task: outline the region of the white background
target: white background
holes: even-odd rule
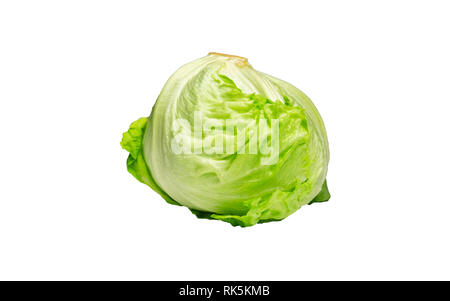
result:
[[[450,7],[448,1],[164,1],[1,1],[0,9],[0,280],[442,280],[450,280],[449,114],[450,110]],[[210,50],[245,56],[255,68],[292,83],[311,97],[321,113],[328,131],[331,154],[328,181],[332,197],[328,203],[306,206],[283,221],[246,228],[233,228],[227,223],[197,219],[185,208],[168,205],[153,191],[133,178],[125,169],[126,152],[120,148],[121,135],[135,119],[148,115],[165,81],[180,65],[206,55]]]

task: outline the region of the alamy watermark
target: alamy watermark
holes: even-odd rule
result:
[[[231,155],[236,154],[261,155],[261,165],[273,165],[278,161],[279,155],[279,119],[228,119],[202,118],[201,112],[194,112],[193,129],[190,122],[185,119],[175,119],[172,125],[172,130],[175,134],[171,142],[171,148],[173,153],[178,154],[220,154]]]

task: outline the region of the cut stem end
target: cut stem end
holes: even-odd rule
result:
[[[215,52],[209,52],[208,55],[217,55],[232,58],[237,60],[236,64],[239,66],[243,67],[244,66],[252,66],[248,63],[248,59],[244,57],[240,56],[227,54]]]

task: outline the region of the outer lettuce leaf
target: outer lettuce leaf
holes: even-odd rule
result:
[[[299,208],[290,208],[289,202],[292,202],[291,198],[296,197],[296,194],[291,195],[285,192],[284,195],[279,190],[271,196],[268,201],[266,200],[254,202],[247,214],[242,216],[234,215],[223,215],[199,211],[198,210],[190,209],[192,213],[196,215],[199,218],[221,220],[229,223],[235,226],[248,227],[256,224],[282,220],[297,210]],[[326,179],[319,194],[308,204],[310,205],[316,202],[326,202],[331,198],[327,186]],[[273,210],[274,203],[282,204],[282,206],[278,206],[280,218],[266,217],[264,216],[269,212],[269,208]]]
[[[122,148],[128,151],[129,155],[127,161],[127,169],[136,179],[152,188],[155,191],[161,195],[169,204],[180,205],[168,195],[157,185],[146,164],[142,152],[142,142],[149,118],[143,117],[132,123],[128,131],[124,133],[121,143]]]
[[[325,202],[329,200],[331,196],[330,195],[327,185],[327,181],[325,180],[322,187],[321,191],[319,193],[309,204],[310,205],[317,202]]]

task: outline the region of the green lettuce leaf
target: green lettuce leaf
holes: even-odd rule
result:
[[[325,202],[329,200],[331,196],[330,195],[327,185],[327,181],[325,180],[322,186],[322,188],[318,195],[308,204],[310,205],[314,203],[321,202]]]
[[[128,151],[129,155],[127,161],[127,169],[136,179],[152,188],[152,189],[163,197],[167,203],[175,205],[180,205],[168,195],[157,185],[146,164],[142,152],[142,143],[148,121],[148,118],[144,117],[137,120],[131,124],[129,130],[123,134],[121,143],[122,148]]]

